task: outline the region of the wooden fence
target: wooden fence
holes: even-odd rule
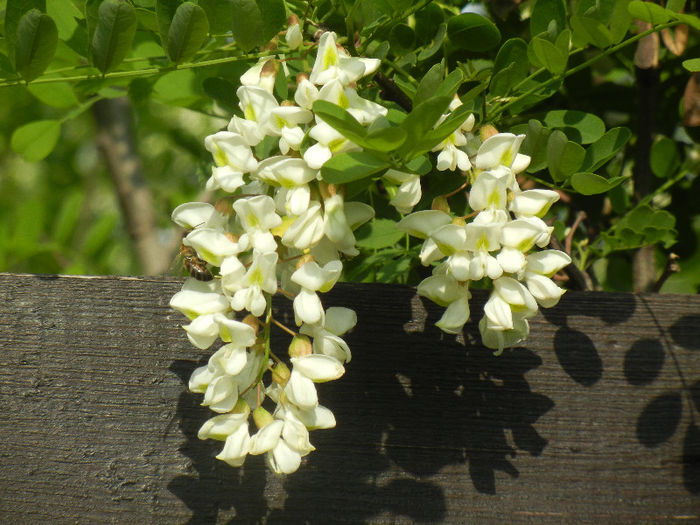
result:
[[[348,338],[354,356],[342,380],[318,386],[322,403],[335,411],[337,428],[311,433],[317,451],[306,457],[298,473],[284,477],[268,473],[260,457],[249,457],[243,469],[233,469],[214,458],[222,444],[196,439],[197,429],[211,414],[185,386],[190,373],[210,355],[191,346],[179,326],[185,319],[168,307],[169,298],[181,287],[181,281],[108,277],[68,277],[0,274],[0,524],[202,523],[518,523],[700,523],[700,296],[568,292],[558,306],[535,317],[527,344],[496,357],[479,344],[476,323],[470,320],[463,337],[446,336],[433,326],[443,310],[416,296],[414,289],[403,286],[341,284],[323,298],[325,306],[344,305],[357,309],[359,324]],[[476,292],[472,310],[478,319],[486,295]],[[280,315],[290,315],[290,301],[280,300]]]

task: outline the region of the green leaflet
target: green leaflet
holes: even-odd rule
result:
[[[105,0],[99,7],[97,24],[92,39],[92,62],[103,74],[112,70],[120,64],[130,50],[137,25],[137,19],[134,10],[130,5],[117,0]]]
[[[21,126],[14,131],[11,138],[11,146],[14,151],[19,154],[26,160],[30,162],[37,162],[43,159],[52,152],[60,136],[61,123],[57,120],[37,120]]]
[[[464,13],[449,19],[447,26],[447,33],[450,40],[455,46],[463,50],[480,52],[487,51],[496,47],[500,43],[501,37],[500,31],[491,21],[484,17],[473,13]]]
[[[209,30],[209,24],[205,11],[200,7],[190,2],[185,2],[178,6],[169,29],[167,43],[167,52],[169,57],[173,62],[178,63],[189,61],[201,47],[207,37]]]

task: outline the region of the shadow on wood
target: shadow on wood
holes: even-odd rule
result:
[[[298,473],[282,478],[268,473],[261,458],[249,457],[243,469],[234,469],[215,459],[222,443],[197,440],[197,430],[211,414],[185,386],[192,371],[206,362],[210,354],[191,347],[179,326],[185,319],[168,308],[169,297],[181,287],[178,281],[100,277],[56,277],[0,274],[0,395],[2,399],[0,516],[5,523],[226,523],[230,521],[282,523],[496,523],[504,519],[516,523],[626,523],[700,520],[700,433],[697,428],[700,397],[700,297],[569,292],[555,309],[545,310],[532,321],[532,335],[524,347],[507,350],[499,358],[479,344],[477,324],[486,295],[476,292],[472,307],[473,317],[460,337],[447,336],[433,326],[442,310],[416,296],[413,289],[401,286],[341,284],[323,298],[325,306],[349,306],[357,310],[359,323],[348,339],[354,356],[342,380],[318,386],[321,403],[333,409],[339,426],[310,436],[318,450],[306,457]],[[291,317],[291,303],[283,299],[275,304],[279,317]],[[287,348],[287,335],[276,332],[272,346]]]

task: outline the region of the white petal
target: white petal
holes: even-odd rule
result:
[[[243,369],[247,362],[247,352],[245,347],[234,345],[236,344],[228,344],[221,347],[212,357],[224,371],[227,374],[234,376],[238,375]]]
[[[203,393],[206,391],[209,384],[215,376],[216,372],[207,366],[203,366],[195,369],[191,375],[188,386],[189,390],[194,393]]]
[[[205,349],[212,345],[219,336],[219,325],[215,318],[216,314],[203,315],[196,318],[189,324],[183,326],[191,343],[196,347],[201,349]]]
[[[549,308],[555,306],[565,291],[557,286],[551,279],[542,275],[534,274],[528,274],[526,278],[526,284],[528,289],[532,294],[540,305],[546,308]]]
[[[324,325],[324,328],[335,335],[342,335],[353,328],[357,322],[357,316],[354,310],[343,307],[330,307],[326,312],[326,317]]]
[[[339,378],[344,374],[345,370],[340,361],[332,357],[320,354],[312,354],[300,357],[291,358],[294,369],[315,382],[324,382],[334,380]]]
[[[282,440],[280,440],[273,450],[268,453],[266,457],[267,463],[274,472],[278,474],[290,474],[294,472],[299,468],[301,460],[301,455],[296,451],[291,448]]]
[[[216,212],[214,206],[208,203],[200,202],[187,202],[176,207],[172,212],[171,219],[180,226],[188,230],[192,230],[205,224],[210,218]]]
[[[467,296],[463,296],[451,303],[446,310],[441,318],[436,324],[437,327],[449,334],[456,334],[460,332],[465,324],[468,320],[470,315],[470,310]]]
[[[438,210],[425,210],[410,214],[397,223],[396,228],[418,238],[424,239],[430,235],[435,230],[440,227],[451,223],[452,219],[448,214]]]
[[[331,410],[320,405],[315,406],[309,409],[302,409],[290,404],[289,409],[309,430],[334,428],[336,425],[336,420]]]
[[[238,399],[238,394],[237,385],[233,377],[226,375],[222,375],[213,379],[207,388],[202,405],[207,406],[212,410],[216,412],[222,413],[231,411],[235,405]]]
[[[247,427],[247,423],[250,411],[246,404],[247,411],[241,412],[236,412],[214,416],[205,422],[200,429],[198,433],[198,438],[203,440],[208,439],[224,440],[230,435],[243,425]]]
[[[290,378],[284,390],[289,400],[294,404],[303,409],[311,409],[318,405],[318,398],[316,389],[312,380],[302,374],[297,370],[293,369],[291,373]]]
[[[224,461],[231,466],[238,467],[242,466],[249,451],[250,445],[250,439],[248,425],[246,424],[237,428],[236,431],[227,437],[224,447],[221,452],[216,458]]]
[[[250,454],[257,455],[268,451],[274,448],[278,444],[284,424],[283,420],[276,420],[261,428],[251,439],[250,450]]]
[[[323,319],[324,313],[321,301],[317,294],[313,291],[302,289],[297,295],[293,302],[293,306],[296,323],[299,327],[302,323],[314,324],[319,322]]]
[[[541,274],[549,277],[571,263],[571,258],[564,252],[557,250],[545,250],[533,253],[527,256],[527,262],[526,271]]]

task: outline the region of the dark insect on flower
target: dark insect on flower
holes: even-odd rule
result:
[[[205,261],[198,257],[197,252],[191,247],[187,246],[182,242],[179,253],[183,260],[183,265],[190,276],[200,281],[209,281],[213,279],[213,276],[210,270],[209,270]]]

